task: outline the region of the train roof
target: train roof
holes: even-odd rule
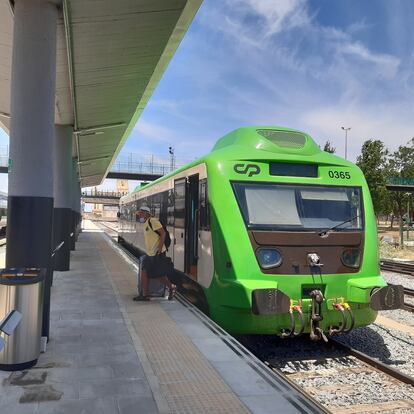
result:
[[[167,175],[160,178],[144,187],[138,186],[134,189],[133,193],[163,181],[178,173],[203,162],[207,164],[216,162],[220,160],[276,160],[293,161],[350,166],[354,166],[354,164],[339,157],[321,150],[318,144],[314,141],[310,135],[304,132],[294,129],[276,126],[251,126],[239,128],[227,134],[218,140],[210,153],[178,169]]]

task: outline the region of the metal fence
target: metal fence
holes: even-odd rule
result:
[[[111,171],[115,172],[136,173],[165,175],[183,166],[192,160],[189,159],[183,159],[177,160],[174,155],[167,159],[161,155],[153,154],[146,154],[130,153],[121,156],[116,160],[112,166]],[[0,167],[8,167],[9,153],[9,145],[0,146]]]
[[[89,190],[82,190],[82,197],[101,198],[119,198],[129,193],[128,192],[128,191],[123,192],[107,190],[99,190],[95,187]]]
[[[183,159],[177,160],[173,154],[167,161],[162,155],[152,154],[143,154],[131,153],[119,157],[112,166],[111,171],[117,172],[136,173],[142,173],[164,175],[169,173],[187,164],[190,160]]]

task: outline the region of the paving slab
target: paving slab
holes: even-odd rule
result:
[[[74,414],[79,413],[115,414],[131,412],[134,403],[136,413],[157,412],[153,410],[156,405],[153,395],[119,306],[110,277],[102,261],[102,257],[96,245],[92,243],[91,234],[85,233],[80,236],[76,249],[71,255],[71,270],[67,272],[55,272],[52,290],[50,339],[46,353],[40,355],[37,366],[28,372],[44,375],[43,383],[35,385],[11,385],[7,380],[12,373],[0,372],[0,412],[9,414],[30,413]]]
[[[13,381],[13,374],[0,371],[0,412],[12,414],[27,413],[58,414],[97,413],[101,414],[204,413],[230,414],[288,412],[298,412],[282,394],[249,365],[243,357],[233,351],[220,336],[195,314],[176,300],[168,301],[162,298],[143,303],[131,301],[136,294],[136,266],[112,241],[92,224],[87,222],[87,229],[80,236],[75,251],[71,253],[71,270],[67,272],[55,272],[52,290],[50,339],[46,353],[40,355],[38,364],[24,376],[37,382],[29,385]]]

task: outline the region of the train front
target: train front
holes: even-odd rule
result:
[[[298,131],[272,128],[243,128],[222,139],[216,146],[218,165],[217,172],[210,175],[213,218],[217,234],[214,239],[215,279],[209,291],[210,313],[228,330],[235,333],[254,333],[277,334],[286,337],[294,337],[306,332],[315,340],[331,335],[350,332],[353,328],[373,323],[379,309],[393,309],[402,306],[402,291],[397,287],[389,287],[380,275],[375,217],[368,188],[362,173],[354,164],[322,151],[309,136]]]

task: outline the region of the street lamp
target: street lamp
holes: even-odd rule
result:
[[[175,168],[175,161],[174,152],[174,148],[170,146],[169,148],[170,160],[170,171],[173,171]]]
[[[342,126],[341,128],[345,131],[345,159],[347,159],[347,135],[348,131],[352,128],[350,127],[346,128]]]

